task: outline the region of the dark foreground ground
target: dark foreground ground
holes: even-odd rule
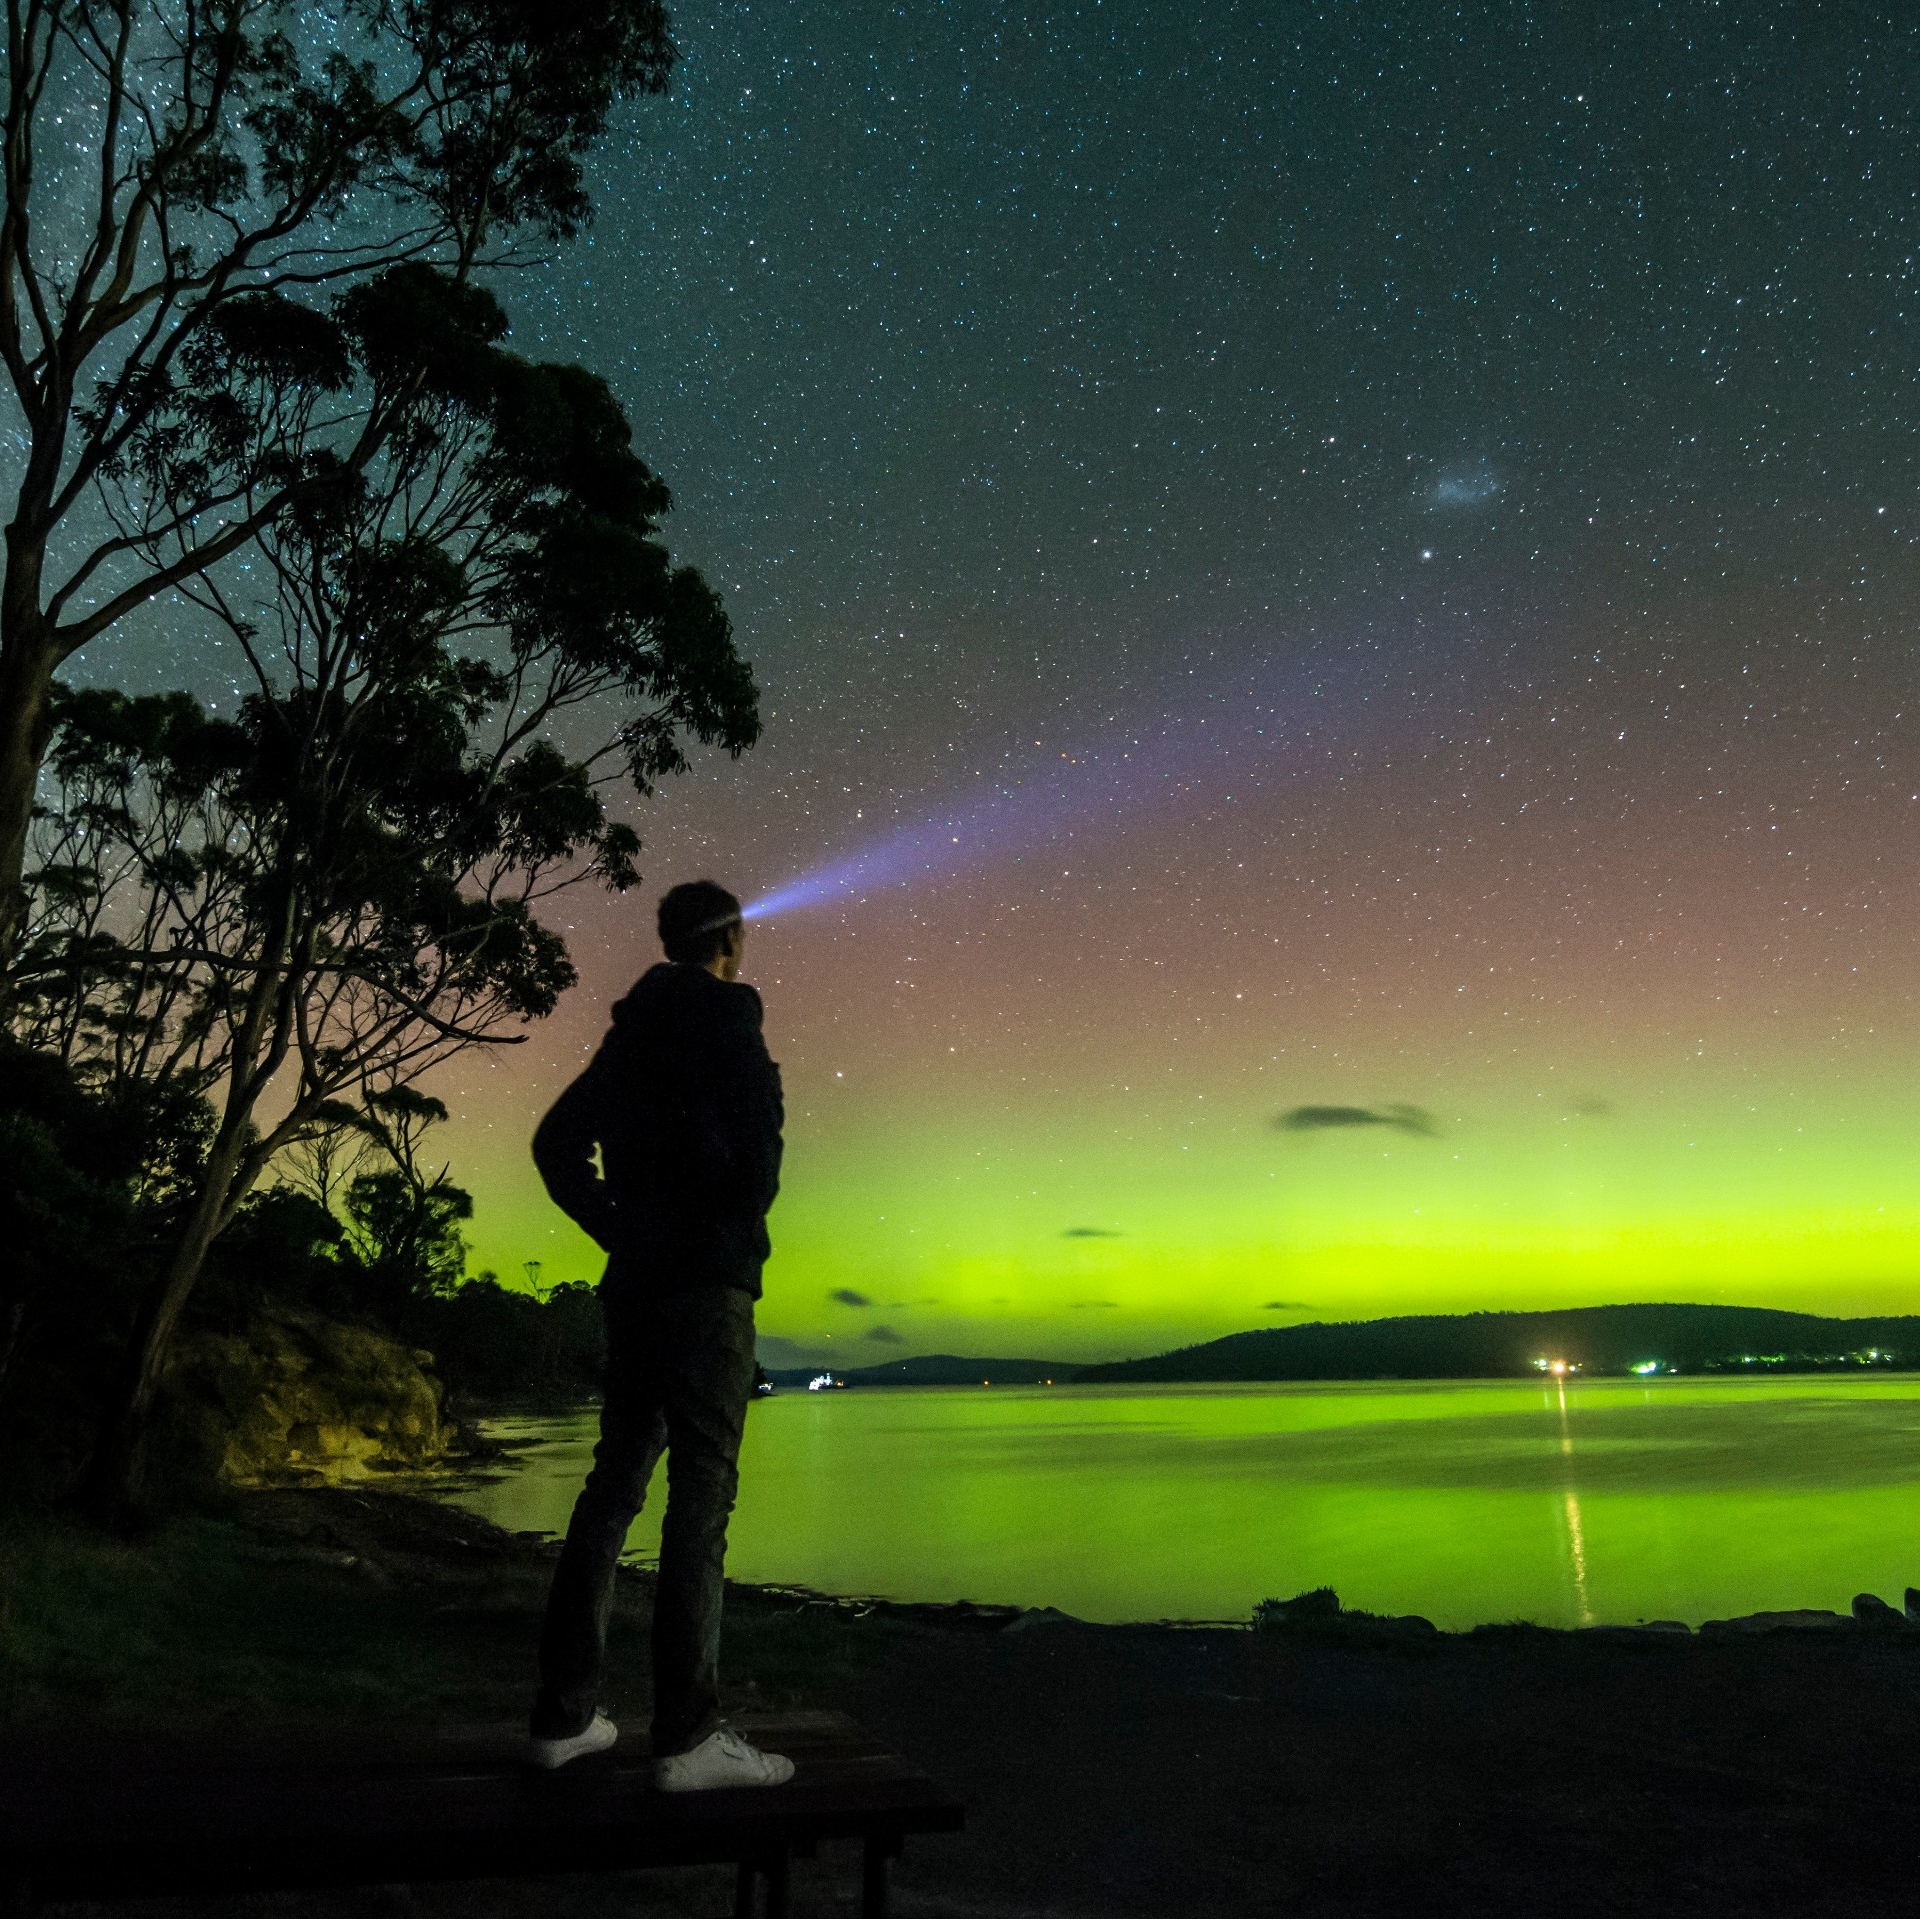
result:
[[[914,1844],[898,1875],[898,1909],[910,1919],[1014,1919],[1014,1915],[1372,1915],[1915,1914],[1920,1902],[1920,1637],[1834,1633],[1632,1642],[1515,1629],[1386,1647],[1249,1632],[1089,1626],[952,1610],[867,1609],[744,1590],[731,1600],[728,1663],[739,1705],[809,1702],[847,1708],[966,1799],[970,1831]],[[520,1711],[548,1553],[446,1509],[394,1498],[321,1493],[256,1495],[229,1520],[180,1521],[137,1549],[39,1527],[0,1538],[0,1707],[15,1724],[143,1722],[503,1719]],[[333,1919],[399,1912],[512,1919],[718,1919],[732,1908],[726,1872],[241,1902],[212,1909],[254,1919]],[[643,1725],[646,1581],[623,1582],[610,1704],[617,1718]],[[852,1861],[830,1858],[796,1867],[797,1914],[851,1911]]]

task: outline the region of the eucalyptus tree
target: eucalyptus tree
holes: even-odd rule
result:
[[[459,1226],[474,1215],[471,1193],[452,1181],[450,1161],[435,1168],[423,1149],[429,1131],[449,1118],[445,1103],[404,1082],[369,1093],[354,1121],[366,1148],[344,1188],[344,1248],[396,1307],[449,1293],[463,1278],[467,1248]]]
[[[399,262],[431,262],[463,281],[527,242],[564,239],[590,217],[581,164],[620,96],[664,89],[674,59],[661,0],[340,0],[320,9],[284,0],[7,0],[6,93],[0,105],[0,353],[13,410],[0,484],[11,495],[0,596],[0,993],[20,936],[25,848],[60,665],[177,588],[216,572],[287,511],[316,507],[311,474],[296,459],[276,485],[239,494],[217,465],[180,491],[154,495],[129,451],[173,401],[182,368],[225,315],[268,290],[359,286]],[[374,458],[395,418],[366,390],[362,406],[306,421],[349,466]]]
[[[550,1010],[574,973],[563,942],[536,910],[554,891],[592,879],[618,890],[634,880],[638,837],[608,804],[611,784],[644,795],[700,741],[737,754],[758,736],[757,693],[717,595],[658,538],[669,492],[632,449],[627,423],[602,380],[576,367],[529,362],[506,349],[504,316],[491,295],[441,270],[404,264],[322,310],[275,292],[229,303],[182,358],[173,389],[121,455],[148,497],[175,500],[217,488],[256,520],[252,566],[180,583],[245,664],[248,688],[231,717],[208,715],[181,695],[141,701],[101,690],[63,694],[51,766],[61,785],[43,819],[17,973],[21,1023],[98,1081],[187,1084],[213,1108],[195,1187],[149,1299],[93,1483],[102,1505],[137,1491],[141,1443],[171,1340],[212,1244],[276,1158],[326,1128],[391,1126],[393,1093],[463,1048],[501,1043]],[[306,425],[334,407],[385,421],[378,451],[344,460]],[[141,536],[151,562],[184,537],[167,515]]]

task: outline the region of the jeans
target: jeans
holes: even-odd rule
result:
[[[721,1724],[718,1664],[727,1524],[737,1492],[737,1458],[755,1369],[753,1299],[741,1289],[720,1285],[665,1291],[649,1284],[650,1275],[617,1258],[601,1285],[609,1348],[600,1437],[556,1567],[540,1641],[540,1687],[531,1722],[536,1737],[567,1737],[584,1730],[597,1710],[616,1565],[662,1451],[668,1456],[668,1493],[652,1622],[653,1752],[661,1757],[692,1749]]]

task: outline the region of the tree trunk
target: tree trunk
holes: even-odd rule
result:
[[[120,1390],[102,1425],[102,1436],[81,1488],[81,1507],[99,1523],[115,1526],[135,1516],[143,1487],[149,1431],[178,1321],[199,1279],[210,1248],[269,1161],[252,1135],[252,1119],[259,1100],[287,1055],[286,1023],[262,1046],[275,1006],[292,987],[286,969],[290,942],[293,887],[285,878],[273,939],[266,943],[229,1065],[229,1088],[221,1122],[207,1156],[194,1202],[176,1245],[163,1282],[150,1298],[135,1329]]]
[[[200,1277],[208,1252],[231,1211],[232,1183],[245,1149],[245,1131],[232,1127],[215,1140],[196,1201],[173,1254],[164,1281],[151,1296],[135,1328],[126,1367],[116,1399],[103,1422],[101,1441],[89,1466],[81,1495],[82,1508],[97,1522],[110,1525],[124,1522],[136,1509],[143,1489],[148,1438],[153,1414],[179,1319]]]
[[[41,542],[22,531],[18,522],[8,528],[5,583],[0,589],[0,1023],[7,1017],[11,995],[6,983],[18,952],[25,919],[24,866],[40,769],[50,735],[49,696],[59,659],[58,645],[39,605],[43,553]]]

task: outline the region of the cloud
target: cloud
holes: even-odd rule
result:
[[[831,1302],[853,1308],[865,1308],[873,1303],[869,1297],[850,1288],[839,1288],[829,1292],[828,1297]]]
[[[1386,1127],[1417,1137],[1429,1138],[1438,1137],[1438,1128],[1431,1114],[1415,1105],[1397,1104],[1378,1108],[1331,1105],[1305,1105],[1293,1108],[1278,1117],[1274,1124],[1281,1130],[1301,1132],[1328,1131],[1369,1127]]]
[[[1598,1096],[1588,1095],[1576,1098],[1570,1104],[1569,1111],[1572,1116],[1596,1118],[1611,1116],[1615,1110],[1612,1103]]]
[[[1074,1310],[1096,1309],[1117,1309],[1119,1302],[1101,1299],[1070,1302]]]
[[[906,1342],[892,1327],[883,1324],[872,1327],[865,1336],[868,1342],[899,1346]]]
[[[1263,1304],[1262,1311],[1307,1311],[1314,1310],[1309,1303],[1280,1300],[1271,1300]]]
[[[1064,1230],[1062,1236],[1074,1239],[1109,1239],[1124,1236],[1119,1230],[1087,1226],[1074,1226]]]

